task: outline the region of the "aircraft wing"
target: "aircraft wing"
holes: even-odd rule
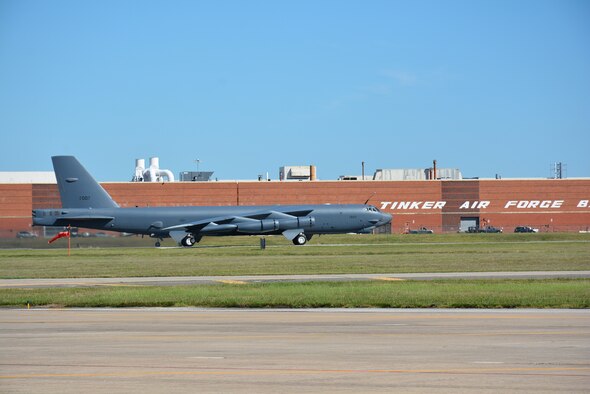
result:
[[[274,210],[254,213],[246,216],[249,218],[258,220],[267,219],[291,219],[306,216],[310,214],[314,210],[310,209],[305,210],[283,212]]]
[[[67,225],[72,223],[76,223],[76,225],[84,226],[84,224],[95,223],[107,223],[115,218],[111,216],[84,215],[73,215],[69,216],[60,217],[56,219],[53,225],[58,226],[63,225]]]
[[[65,216],[59,219],[78,220],[90,220],[88,221],[97,220],[113,220],[116,218],[112,216],[107,216],[87,215],[72,215],[68,216]]]
[[[232,232],[238,228],[238,224],[242,224],[246,222],[257,222],[264,219],[274,219],[278,220],[293,219],[307,215],[312,212],[311,208],[306,210],[288,211],[284,212],[272,210],[254,212],[250,214],[235,216],[225,216],[203,219],[178,225],[163,228],[162,231],[183,231],[197,233],[215,233]]]
[[[241,218],[237,216],[228,216],[224,217],[217,217],[194,221],[185,223],[178,225],[168,227],[161,229],[164,231],[180,231],[184,230],[188,232],[198,232],[207,226],[210,225],[216,226],[221,225],[226,225],[239,218]]]

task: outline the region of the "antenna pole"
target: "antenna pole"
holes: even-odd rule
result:
[[[364,205],[368,205],[367,204],[372,197],[377,193],[375,192],[374,191],[364,203]]]

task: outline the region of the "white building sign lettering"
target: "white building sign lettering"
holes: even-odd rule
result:
[[[565,205],[565,200],[510,200],[502,203],[498,202],[494,203],[488,200],[478,201],[472,201],[468,200],[461,203],[458,209],[465,210],[496,208],[502,207],[507,210],[533,210],[556,209],[560,209]],[[380,210],[441,210],[447,205],[447,201],[381,201]],[[590,208],[590,200],[578,200],[576,208]]]

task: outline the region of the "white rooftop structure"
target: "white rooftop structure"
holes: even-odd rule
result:
[[[412,180],[429,180],[435,178],[439,180],[459,180],[463,179],[461,171],[459,169],[445,168],[440,168],[436,169],[436,175],[434,175],[434,171],[430,168],[425,169],[419,168],[421,169],[380,169],[376,170],[372,180],[389,181]]]
[[[294,180],[316,180],[316,167],[312,165],[305,166],[284,166],[280,167],[279,172],[279,181]]]
[[[56,184],[57,183],[54,171],[48,171],[46,172],[0,172],[0,183],[7,184],[37,183],[41,183]]]

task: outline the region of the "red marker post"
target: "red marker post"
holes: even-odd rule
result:
[[[68,256],[70,256],[71,238],[70,233],[70,226],[68,226],[68,229],[69,230],[60,232],[47,242],[49,244],[60,238],[67,237],[68,237]]]

